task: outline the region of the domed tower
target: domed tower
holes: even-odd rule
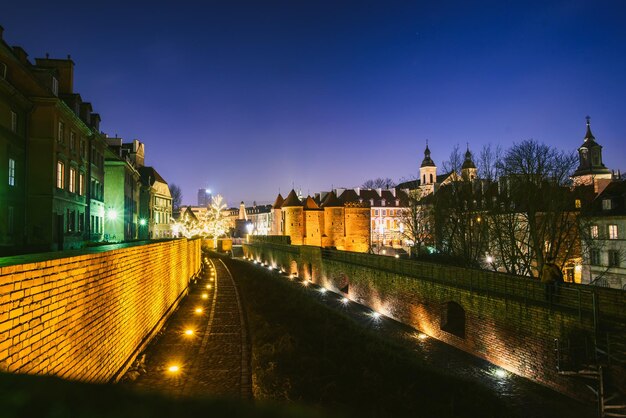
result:
[[[428,193],[432,193],[434,190],[434,186],[436,182],[437,173],[436,172],[436,166],[434,162],[431,158],[431,154],[427,142],[424,154],[424,158],[420,167],[420,188]]]
[[[322,239],[322,246],[327,247],[343,247],[344,241],[344,219],[345,209],[343,203],[339,200],[334,191],[330,191],[322,201],[321,206],[324,212],[324,219],[323,223],[324,229],[324,235]]]
[[[292,245],[303,245],[304,229],[303,204],[299,199],[294,189],[292,189],[288,196],[283,202],[281,207],[283,218],[283,235],[290,236]]]
[[[281,194],[279,193],[272,207],[272,222],[271,235],[282,235],[283,231],[281,208],[284,200]]]
[[[472,159],[472,154],[469,149],[469,145],[467,145],[467,149],[465,155],[465,159],[461,169],[461,176],[463,180],[468,181],[473,181],[477,176],[477,169]]]
[[[602,161],[602,146],[597,143],[590,129],[590,117],[587,115],[587,129],[583,144],[578,148],[579,158],[579,166],[572,176],[574,185],[589,185],[593,184],[597,186],[598,180],[605,184],[613,178],[610,170],[606,168]]]
[[[324,213],[323,212],[311,196],[308,195],[303,205],[305,225],[304,230],[304,245],[322,246],[323,222]]]

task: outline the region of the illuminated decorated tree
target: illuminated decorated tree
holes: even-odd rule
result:
[[[217,239],[225,234],[228,230],[228,218],[222,213],[227,207],[221,195],[217,195],[212,198],[212,203],[208,207],[206,211],[197,218],[192,212],[188,210],[184,212],[178,221],[173,222],[172,228],[174,236],[184,236],[188,238],[200,237],[205,239],[212,238],[216,247]]]
[[[188,208],[181,216],[179,220],[172,220],[172,228],[173,236],[176,237],[183,236],[187,238],[191,238],[201,236],[201,228],[199,220],[196,217]]]
[[[217,248],[217,239],[220,237],[225,235],[228,230],[228,219],[222,212],[228,207],[223,201],[222,195],[218,195],[212,197],[212,202],[208,209],[201,219],[200,221],[201,229],[201,235],[205,238],[212,238],[214,241],[214,247]]]

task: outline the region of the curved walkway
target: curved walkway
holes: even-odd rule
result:
[[[203,272],[198,280],[190,284],[189,293],[181,302],[177,310],[169,319],[160,333],[125,375],[123,384],[137,389],[161,392],[177,396],[209,396],[251,398],[250,358],[246,325],[239,295],[231,273],[222,261],[216,258],[205,258]]]

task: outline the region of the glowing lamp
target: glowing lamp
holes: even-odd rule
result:
[[[345,306],[349,301],[350,300],[346,297],[345,297],[341,299],[341,301]]]
[[[185,330],[185,335],[190,336],[191,336],[195,333],[194,332],[192,329],[189,329]]]
[[[143,218],[139,220],[139,224],[142,226],[145,226],[147,222],[145,218],[144,220]]]
[[[196,314],[201,314],[203,312],[202,308],[196,308],[195,311]]]
[[[167,368],[168,372],[173,373],[178,373],[180,371],[180,367],[177,365],[172,365]]]
[[[114,209],[109,209],[107,213],[107,218],[110,220],[116,220],[118,215],[116,210]]]
[[[201,299],[206,299],[208,298],[208,294],[207,293],[203,293],[201,297],[203,298]]]

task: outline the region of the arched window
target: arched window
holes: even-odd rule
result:
[[[430,183],[433,183],[433,175],[431,172],[430,177]]]

